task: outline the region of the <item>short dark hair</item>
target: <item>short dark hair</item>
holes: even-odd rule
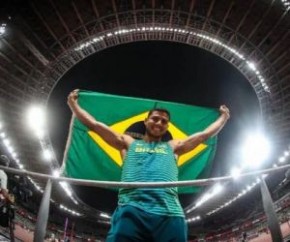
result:
[[[151,117],[150,116],[154,111],[166,113],[170,121],[171,116],[169,111],[167,109],[161,108],[154,108],[150,110],[147,117]]]

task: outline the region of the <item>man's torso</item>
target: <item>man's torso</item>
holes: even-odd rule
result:
[[[136,140],[130,145],[124,161],[122,175],[122,182],[172,182],[178,180],[178,171],[175,156],[171,147],[167,142],[146,142],[142,140]],[[140,208],[148,212],[161,215],[172,216],[184,216],[177,195],[177,188],[140,188],[136,189],[120,189],[119,194],[119,205],[132,205]]]

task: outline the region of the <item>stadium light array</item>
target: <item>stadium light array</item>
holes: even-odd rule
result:
[[[206,202],[214,197],[218,194],[222,192],[223,188],[224,187],[220,184],[215,184],[207,193],[203,194],[203,196],[196,202],[194,206],[189,209],[186,210],[186,213],[190,213],[191,212],[202,205]]]
[[[73,215],[80,216],[83,214],[79,214],[81,213],[75,211],[75,210],[70,209],[67,207],[61,204],[59,206],[60,210],[61,209],[72,214]]]
[[[61,181],[63,182],[59,182],[60,186],[61,186],[68,196],[75,204],[79,204],[77,200],[73,197],[73,192],[70,186],[67,182]]]
[[[92,45],[97,43],[102,42],[107,39],[109,39],[115,36],[124,35],[129,33],[148,32],[152,32],[161,31],[182,34],[189,36],[191,36],[202,39],[206,41],[211,42],[214,44],[222,47],[243,61],[250,69],[256,76],[259,81],[260,81],[261,85],[266,92],[270,92],[269,86],[267,84],[263,76],[258,69],[255,63],[250,60],[246,59],[246,57],[236,49],[224,43],[218,39],[202,33],[194,31],[190,31],[186,29],[178,28],[160,27],[162,26],[142,27],[141,26],[137,28],[122,28],[116,31],[110,31],[105,34],[101,35],[97,37],[93,37],[92,39],[81,44],[77,47],[73,49],[76,51],[80,51],[85,48],[87,48]]]
[[[238,195],[227,202],[219,207],[207,213],[208,216],[213,214],[219,211],[223,208],[229,205],[233,202],[237,200],[237,199],[251,191],[255,186],[261,182],[260,178],[257,178],[256,181],[251,184],[246,186]],[[273,166],[274,167],[279,167],[280,164],[285,162],[288,161],[289,161],[290,153],[290,145],[289,145],[287,150],[283,151],[282,153],[283,155],[278,158],[278,163],[274,163]],[[262,177],[265,178],[269,175],[263,173]]]
[[[201,220],[201,217],[200,216],[196,216],[194,217],[188,218],[187,221],[189,223]]]
[[[16,152],[16,150],[13,146],[11,140],[9,139],[4,131],[3,130],[0,134],[0,137],[3,144],[6,149],[8,154],[9,154],[10,158],[15,161],[17,165],[20,169],[24,169],[24,166],[20,161]],[[2,131],[4,128],[3,123],[2,125]]]
[[[252,163],[256,163],[256,165],[260,164],[266,158],[268,154],[264,155],[269,151],[270,147],[267,139],[262,135],[257,133],[250,137],[244,149],[244,153],[248,153],[246,157],[246,161],[250,160]],[[248,192],[249,192],[261,181],[258,179],[251,184],[248,184],[245,189],[241,192],[235,197],[228,201],[224,204],[208,213],[207,215],[210,215],[229,205]],[[194,206],[187,210],[186,209],[186,214],[191,212],[205,203],[209,200],[215,198],[215,195],[220,192],[211,192],[213,193],[208,192],[203,195],[200,200],[197,201]],[[245,166],[243,163],[244,167],[240,168],[233,168],[231,171],[231,175],[233,179],[237,179]],[[288,151],[284,151],[284,156],[280,157],[279,160],[285,160],[290,154]],[[250,162],[245,164],[249,165]]]
[[[39,139],[42,150],[42,154],[43,158],[47,161],[51,161],[56,158],[52,147],[45,139],[46,129],[46,114],[43,107],[35,105],[33,105],[28,109],[27,114],[27,119],[29,127],[30,127],[38,139]],[[62,188],[70,198],[75,204],[78,204],[78,202],[73,196],[73,192],[69,184],[63,182],[59,184]],[[56,173],[53,173],[54,176],[56,176]]]
[[[230,205],[241,197],[243,196],[252,190],[256,185],[260,183],[261,180],[260,179],[256,179],[256,181],[251,184],[248,185],[240,192],[234,197],[217,208],[212,210],[206,214],[208,216],[213,214]]]
[[[9,154],[13,159],[19,168],[20,169],[25,170],[24,167],[24,166],[18,157],[17,153],[16,153],[14,148],[12,145],[12,143],[3,130],[3,125],[1,122],[1,128],[0,139],[6,148],[9,153]],[[30,182],[35,188],[38,191],[42,193],[45,191],[29,176],[27,178]],[[70,196],[70,197],[75,204],[79,204],[78,203],[72,196],[72,193],[69,188],[67,184],[64,185],[66,193],[71,195]],[[61,205],[64,210],[74,215],[81,216],[81,214],[62,205]],[[31,113],[33,118],[37,118],[37,116],[35,116],[39,110],[35,109],[31,111]],[[30,116],[28,119],[29,119],[32,117]],[[44,124],[44,122],[41,123]]]
[[[100,213],[100,217],[106,218],[110,219],[112,217],[108,215],[109,214],[104,213]]]

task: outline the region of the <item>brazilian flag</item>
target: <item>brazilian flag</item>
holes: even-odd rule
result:
[[[78,101],[79,105],[99,121],[104,123],[109,126],[118,133],[126,133],[137,139],[142,138],[145,132],[144,119],[148,116],[148,111],[154,108],[164,108],[170,111],[171,115],[168,131],[163,138],[164,142],[171,139],[183,139],[194,133],[201,131],[218,118],[219,112],[213,109],[162,101],[120,96],[84,91],[80,91]],[[109,145],[97,134],[90,130],[77,119],[72,120],[63,163],[63,173],[65,176],[82,179],[113,181],[120,181],[122,167],[123,163],[119,151]],[[178,161],[179,173],[179,180],[191,180],[204,178],[209,173],[216,146],[217,138],[213,137],[198,146],[193,150],[179,157]],[[198,191],[196,187],[179,188],[179,193],[188,193]]]

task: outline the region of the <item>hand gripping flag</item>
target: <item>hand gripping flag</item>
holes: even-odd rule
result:
[[[171,139],[182,139],[192,134],[203,130],[217,118],[219,114],[218,110],[169,102],[104,94],[85,91],[80,91],[78,101],[79,105],[99,121],[104,123],[117,132],[122,133],[126,133],[137,139],[142,137],[145,132],[144,119],[148,116],[148,111],[154,108],[164,108],[170,111],[171,115],[168,131],[163,138],[164,142]],[[67,142],[63,165],[63,174],[69,177],[84,179],[110,181],[120,181],[123,162],[120,155],[119,151],[109,145],[98,135],[86,127],[78,120],[73,118],[71,122],[71,126]],[[216,146],[217,138],[213,137],[198,146],[193,150],[179,157],[178,161],[179,175],[179,180],[189,180],[205,178],[209,173]],[[184,187],[179,189],[179,193],[188,193],[197,191],[198,187]]]

